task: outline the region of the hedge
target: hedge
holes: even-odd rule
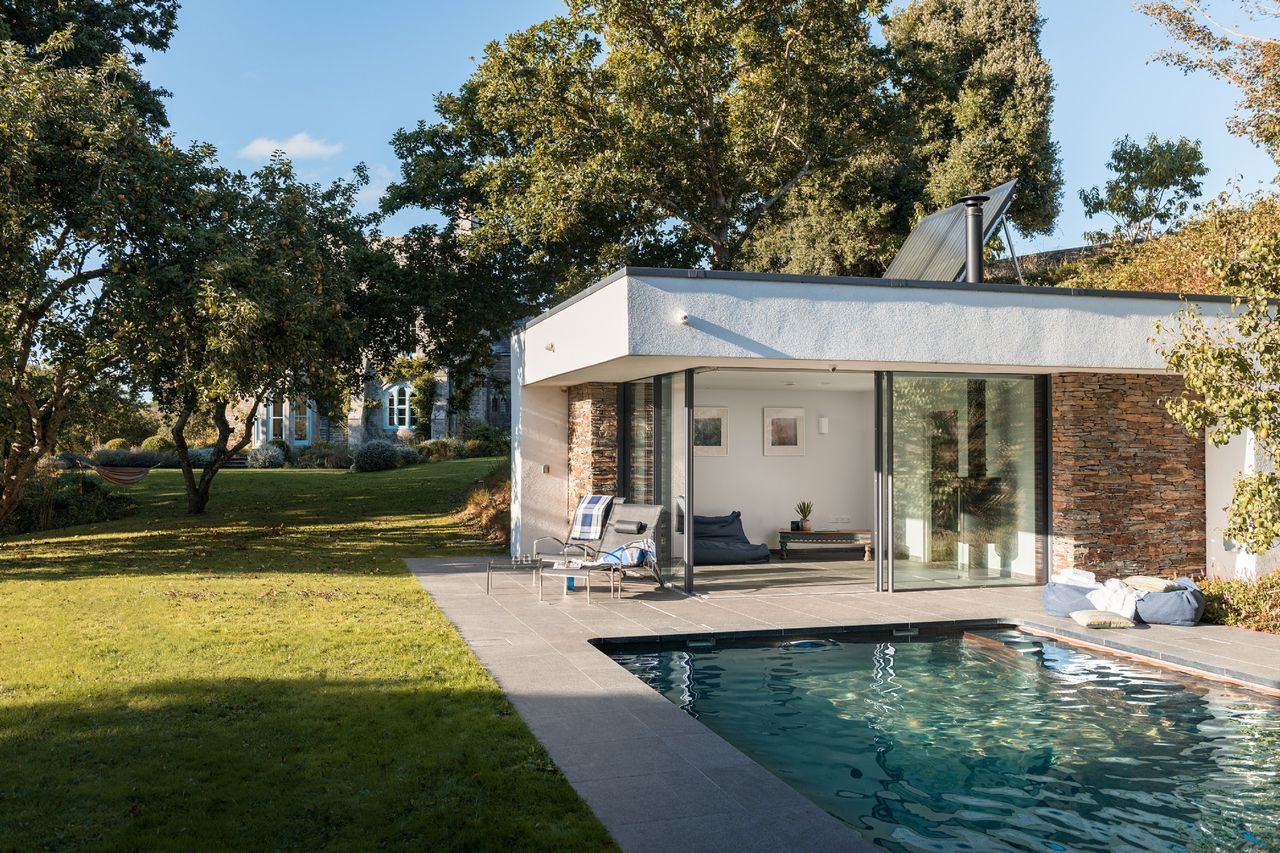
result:
[[[1280,573],[1273,573],[1257,581],[1237,580],[1207,580],[1201,583],[1206,599],[1205,622],[1242,627],[1265,632],[1280,634]]]

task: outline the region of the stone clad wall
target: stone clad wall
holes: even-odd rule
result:
[[[568,395],[568,448],[569,454],[568,477],[568,510],[570,514],[580,498],[587,494],[616,494],[618,486],[618,387],[611,383],[585,383],[569,387]]]
[[[1052,519],[1054,568],[1079,568],[1097,573],[1100,579],[1132,574],[1171,576],[1202,575],[1206,566],[1205,519],[1205,448],[1203,439],[1190,436],[1165,413],[1162,401],[1180,394],[1184,387],[1180,377],[1158,375],[1073,373],[1052,376]]]

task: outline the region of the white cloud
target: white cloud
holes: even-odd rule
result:
[[[343,148],[342,144],[332,144],[314,138],[304,131],[284,140],[279,140],[266,137],[258,137],[238,151],[240,157],[253,160],[266,161],[277,150],[282,151],[292,159],[325,159],[338,154]]]

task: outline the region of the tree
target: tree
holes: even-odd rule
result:
[[[1211,12],[1207,0],[1159,0],[1140,4],[1139,8],[1182,45],[1183,49],[1166,51],[1158,55],[1161,60],[1186,72],[1204,71],[1228,82],[1240,90],[1239,114],[1229,119],[1228,126],[1232,132],[1261,146],[1280,164],[1280,38],[1260,32],[1249,32],[1243,27],[1222,21]],[[1268,20],[1280,22],[1280,6],[1272,0],[1235,0],[1251,28],[1260,29]]]
[[[0,41],[11,41],[22,45],[30,59],[40,58],[44,44],[56,35],[68,33],[72,40],[57,56],[57,66],[63,68],[93,68],[101,66],[108,58],[126,54],[135,67],[145,63],[144,49],[165,51],[176,29],[177,0],[61,0],[54,2],[39,0],[10,0],[0,3]],[[135,105],[144,118],[165,124],[165,110],[161,99],[167,92],[152,87],[138,76],[123,81],[134,94]]]
[[[1157,229],[1166,230],[1179,226],[1201,190],[1199,178],[1209,173],[1203,162],[1199,143],[1183,137],[1173,141],[1161,141],[1152,133],[1143,145],[1126,135],[1115,142],[1107,168],[1116,175],[1100,189],[1095,187],[1078,192],[1087,218],[1106,213],[1116,224],[1112,230],[1086,233],[1085,238],[1095,243],[1112,241],[1131,243],[1150,238],[1157,233]]]
[[[892,59],[894,120],[877,144],[819,180],[801,185],[769,216],[745,250],[747,269],[808,274],[881,275],[915,222],[928,212],[949,206],[963,197],[1018,177],[1019,187],[1009,217],[1023,234],[1047,233],[1058,216],[1062,179],[1058,148],[1050,133],[1053,80],[1038,43],[1042,24],[1035,0],[916,0],[895,11],[885,26],[885,40]]]
[[[63,67],[60,61],[73,44],[64,32],[54,37],[36,59],[17,42],[0,42],[0,218],[0,376],[0,410],[10,416],[0,429],[3,470],[0,480],[0,521],[15,508],[34,466],[56,445],[59,430],[76,395],[124,364],[113,342],[114,324],[122,315],[115,288],[145,279],[155,246],[162,239],[172,211],[173,176],[185,159],[137,109],[131,96],[139,77],[123,56],[108,56],[100,67]]]
[[[152,275],[131,298],[147,295],[151,302],[120,333],[162,412],[172,418],[171,432],[183,472],[190,514],[204,512],[216,474],[253,439],[252,426],[261,407],[267,400],[309,400],[326,412],[339,408],[362,379],[365,358],[386,362],[405,339],[371,339],[366,335],[371,305],[377,304],[379,286],[365,275],[360,260],[368,250],[367,219],[354,213],[357,193],[366,180],[364,175],[326,187],[299,182],[288,162],[279,155],[252,175],[233,174],[204,161],[200,180],[192,180],[181,226],[174,233]],[[198,475],[191,464],[187,425],[200,414],[212,418],[216,431],[211,453]]]
[[[1280,476],[1274,469],[1280,458],[1280,323],[1272,300],[1280,291],[1280,233],[1272,229],[1253,236],[1236,256],[1211,261],[1225,291],[1239,295],[1231,314],[1212,322],[1190,307],[1180,314],[1173,329],[1159,329],[1161,350],[1171,370],[1184,376],[1187,392],[1167,404],[1171,416],[1194,434],[1204,429],[1208,439],[1219,447],[1248,430],[1266,463],[1262,469],[1237,476],[1223,534],[1243,545],[1249,553],[1263,554],[1280,540]]]

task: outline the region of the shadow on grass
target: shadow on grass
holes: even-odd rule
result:
[[[612,843],[495,686],[451,691],[429,681],[192,679],[159,683],[121,692],[101,691],[63,701],[0,705],[0,846],[6,849],[243,849],[412,847],[426,849],[609,849]]]
[[[352,474],[326,470],[228,471],[220,474],[212,507],[202,516],[187,516],[179,473],[168,471],[153,472],[137,492],[140,513],[126,520],[0,540],[0,580],[51,580],[109,575],[150,575],[195,572],[218,574],[301,572],[344,575],[403,572],[399,559],[412,556],[486,554],[499,549],[476,538],[476,532],[457,516],[469,488],[494,466],[494,460],[480,459],[439,463],[370,474]]]

